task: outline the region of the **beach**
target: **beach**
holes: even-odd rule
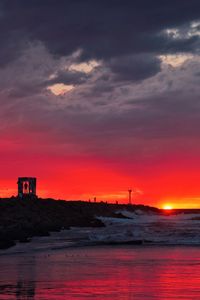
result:
[[[4,300],[25,299],[39,300],[48,299],[57,300],[72,299],[142,299],[189,299],[194,300],[200,298],[200,247],[172,246],[152,246],[148,247],[140,246],[99,246],[97,247],[90,247],[68,248],[56,250],[30,252],[18,254],[1,255],[0,260],[0,299]]]
[[[19,299],[23,300],[30,299],[34,300],[97,299],[136,299],[140,300],[151,299],[200,299],[200,284],[200,242],[199,233],[200,215],[198,210],[162,212],[153,208],[138,206],[109,205],[104,203],[97,204],[87,203],[73,203],[37,200],[39,201],[5,202],[1,223],[8,221],[8,223],[23,224],[25,219],[41,214],[37,219],[41,222],[35,223],[38,233],[46,225],[45,229],[48,234],[36,234],[27,239],[17,240],[13,246],[6,249],[0,249],[0,299],[5,300]],[[6,209],[9,213],[9,219],[5,218]],[[17,219],[17,211],[21,212]],[[66,224],[66,228],[60,228]],[[16,217],[11,219],[11,215]]]
[[[194,300],[200,298],[200,250],[199,227],[199,214],[183,214],[159,215],[154,212],[136,210],[132,212],[125,210],[118,212],[127,218],[111,217],[97,217],[105,225],[101,227],[75,227],[57,232],[52,232],[47,236],[34,236],[29,243],[17,243],[12,248],[0,250],[0,299],[4,300],[21,299],[43,300],[88,299],[132,299],[136,300],[155,299],[181,299]]]

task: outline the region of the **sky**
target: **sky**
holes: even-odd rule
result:
[[[53,197],[57,199],[79,199],[88,200],[97,197],[97,201],[104,201],[126,203],[128,199],[128,189],[133,189],[133,202],[156,206],[171,205],[175,207],[200,207],[200,185],[199,180],[200,162],[200,0],[100,0],[14,0],[0,0],[0,167],[0,194],[3,197],[17,194],[17,176],[36,176],[38,180],[38,195],[42,197]]]

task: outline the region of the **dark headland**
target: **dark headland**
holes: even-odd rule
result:
[[[15,245],[18,242],[29,242],[33,236],[46,236],[50,234],[50,232],[59,231],[63,229],[70,229],[70,227],[101,227],[105,225],[96,217],[102,216],[107,217],[117,217],[115,218],[124,217],[118,211],[126,209],[131,212],[135,211],[137,209],[143,210],[146,212],[158,212],[160,211],[156,208],[140,205],[112,204],[108,204],[103,202],[97,203],[78,201],[69,201],[49,199],[42,199],[38,198],[34,199],[27,197],[26,198],[10,197],[12,198],[0,199],[0,249],[5,249]]]

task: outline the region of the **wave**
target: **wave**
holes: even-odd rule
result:
[[[104,243],[109,242],[128,242],[140,241],[144,244],[157,244],[190,245],[200,245],[200,215],[194,214],[163,215],[151,214],[136,211],[135,213],[131,213],[127,211],[121,211],[119,212],[129,219],[111,218],[100,217],[101,221],[106,225],[106,227],[98,231],[91,233],[89,237],[91,241],[95,241]]]
[[[0,255],[16,254],[20,254],[36,252],[47,252],[61,250],[73,247],[79,247],[99,245],[137,245],[193,245],[200,246],[200,214],[188,214],[166,215],[159,215],[155,213],[151,213],[138,210],[134,212],[124,211],[118,211],[118,218],[105,217],[98,217],[105,225],[105,227],[95,228],[73,228],[54,233],[47,237],[34,237],[31,242],[26,244],[20,243],[13,247],[6,250],[0,250]]]

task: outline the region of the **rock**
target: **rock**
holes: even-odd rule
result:
[[[29,242],[31,237],[36,236],[49,236],[50,232],[57,232],[63,229],[70,229],[71,226],[76,227],[105,227],[104,223],[97,217],[108,217],[127,218],[117,211],[128,210],[132,212],[137,209],[156,212],[159,211],[154,208],[149,207],[132,205],[133,206],[103,203],[96,203],[80,201],[70,201],[47,199],[33,199],[29,198],[23,199],[13,197],[9,199],[0,199],[0,247],[6,248],[16,244],[14,241]]]
[[[0,242],[0,249],[7,249],[11,247],[16,245],[15,241],[14,241],[10,239],[1,239]]]
[[[19,242],[22,243],[28,243],[32,240],[30,238],[26,237],[19,239]]]

